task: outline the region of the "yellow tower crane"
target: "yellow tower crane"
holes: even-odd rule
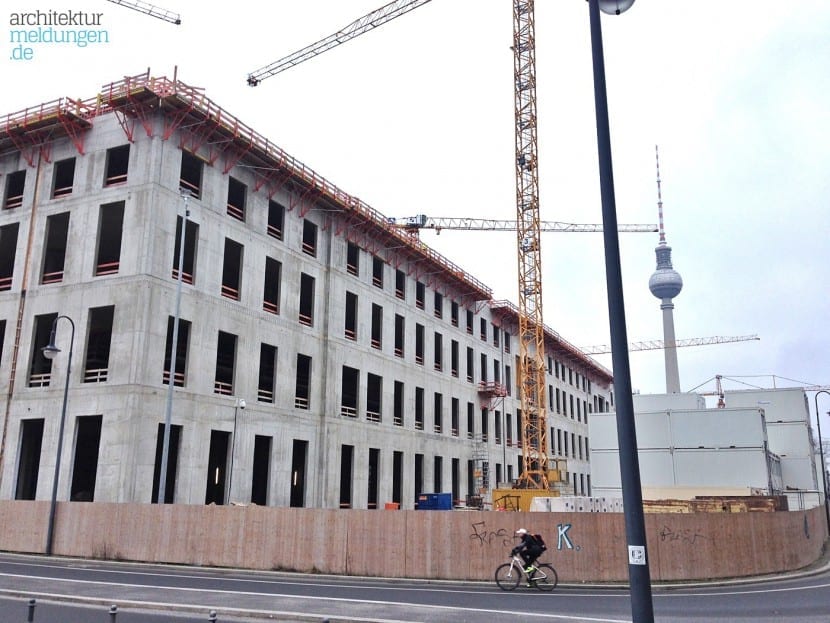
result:
[[[546,490],[550,488],[548,476],[548,449],[545,400],[545,361],[542,295],[537,129],[535,34],[534,0],[512,0],[513,14],[514,106],[515,139],[516,221],[518,260],[519,355],[518,384],[520,388],[523,468],[517,484],[521,488]],[[263,80],[296,65],[425,4],[431,0],[396,0],[358,19],[331,35],[249,74],[246,82],[255,87]]]

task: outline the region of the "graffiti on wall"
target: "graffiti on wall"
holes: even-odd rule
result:
[[[513,545],[513,535],[503,528],[494,531],[488,530],[485,521],[472,523],[472,532],[469,538],[482,546],[496,544],[502,547],[508,547]],[[581,546],[574,543],[569,534],[573,524],[558,524],[556,528],[557,532],[556,537],[556,550],[568,549],[576,551],[581,551]],[[549,547],[552,540],[545,535],[543,535]]]
[[[658,532],[661,542],[677,542],[690,544],[694,544],[701,540],[707,539],[709,538],[693,529],[685,528],[677,530],[671,528],[664,524]]]

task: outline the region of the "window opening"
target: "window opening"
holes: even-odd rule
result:
[[[108,186],[126,183],[127,180],[130,145],[126,144],[121,146],[108,149],[106,153],[106,164],[104,185]]]
[[[227,208],[227,214],[236,219],[245,222],[246,195],[247,188],[245,184],[233,177],[229,176],[228,181]]]
[[[304,507],[305,503],[305,484],[307,467],[308,445],[308,441],[295,439],[293,440],[292,455],[291,487],[290,494],[290,507]]]
[[[403,426],[404,410],[404,383],[399,381],[394,381],[393,402],[393,424],[396,426]]]
[[[310,385],[312,360],[309,356],[298,354],[297,359],[295,389],[295,408],[308,410],[310,406]]]
[[[366,415],[367,421],[374,422],[381,422],[382,418],[382,377],[368,372],[367,379],[367,392]]]
[[[317,251],[317,242],[318,230],[317,225],[304,218],[303,226],[302,251],[307,254],[313,257],[316,257]]]
[[[267,505],[267,500],[269,479],[271,450],[273,437],[255,434],[252,476],[251,489],[251,503],[262,506]]]
[[[223,331],[218,331],[214,388],[214,393],[231,396],[234,390],[235,359],[237,343],[237,336]]]
[[[70,496],[70,501],[93,502],[94,498],[102,425],[102,415],[93,416],[78,416],[76,422],[76,428],[75,451],[73,463]]]
[[[204,163],[201,159],[186,151],[182,151],[179,186],[181,191],[189,191],[192,197],[199,199],[201,195],[201,188]]]
[[[339,505],[341,509],[348,509],[352,507],[352,478],[353,462],[354,446],[343,444],[341,448],[340,478],[339,497]]]
[[[174,387],[185,387],[186,368],[190,328],[191,323],[186,320],[180,319],[178,327],[176,351],[176,358],[174,376]],[[170,375],[173,339],[174,319],[173,315],[168,317],[167,335],[165,349],[163,375],[163,384],[167,385],[170,381]]]
[[[263,310],[269,313],[276,314],[280,314],[280,300],[281,270],[282,266],[280,262],[270,257],[266,257],[264,281],[263,306]]]
[[[405,300],[405,296],[406,278],[405,273],[401,270],[396,270],[396,275],[395,294],[398,299]]]
[[[344,365],[342,369],[341,392],[341,415],[345,417],[356,418],[358,409],[359,370]]]
[[[307,326],[313,326],[314,312],[314,301],[315,279],[309,275],[302,273],[300,281],[299,320],[300,324]]]
[[[243,249],[242,245],[226,237],[224,248],[222,281],[221,292],[222,296],[234,300],[240,300]]]
[[[359,274],[359,247],[350,241],[347,245],[347,272],[356,276]]]
[[[373,257],[372,267],[373,271],[373,276],[372,281],[373,285],[379,288],[383,288],[384,284],[383,276],[384,270],[384,264],[382,260],[377,257]]]
[[[52,326],[58,315],[57,313],[48,314],[35,316],[34,323],[34,332],[32,344],[32,352],[28,387],[45,387],[50,386],[52,366],[52,361],[43,355],[42,349],[49,344]]]
[[[46,231],[46,241],[44,253],[43,268],[41,283],[48,284],[63,282],[69,223],[69,211],[58,214],[52,215],[47,218]]]
[[[395,318],[395,334],[394,355],[403,359],[405,352],[405,317],[396,313]]]
[[[19,228],[19,223],[11,223],[0,227],[0,291],[6,291],[11,290],[12,284]]]
[[[345,337],[350,340],[357,340],[357,320],[358,298],[356,294],[347,291],[346,294],[345,317],[344,332]]]
[[[124,211],[125,203],[121,202],[102,205],[99,210],[99,229],[98,234],[95,276],[118,274],[120,266],[120,256],[122,240]]]
[[[188,220],[185,228],[184,255],[182,262],[183,266],[182,278],[182,282],[192,285],[194,281],[198,234],[199,226],[194,222]],[[181,239],[182,217],[177,215],[177,222],[174,246],[172,276],[173,280],[178,280],[178,274],[180,250]]]
[[[85,361],[83,383],[97,383],[107,381],[114,314],[114,305],[89,309],[89,313],[86,357]]]
[[[275,401],[275,384],[277,364],[277,347],[261,342],[260,353],[258,388],[258,401],[273,404]]]
[[[6,178],[5,195],[3,205],[3,209],[13,209],[22,206],[25,183],[25,170],[9,173]]]
[[[372,304],[371,325],[371,346],[376,349],[382,349],[382,318],[383,310],[381,306],[376,304]]]
[[[376,448],[369,448],[369,458],[367,480],[367,505],[368,509],[378,509],[379,477],[380,449]]]
[[[38,480],[43,438],[44,424],[45,420],[41,418],[35,419],[25,419],[21,421],[20,432],[20,446],[17,470],[17,478],[14,499],[19,500],[35,500]]]
[[[420,387],[415,387],[415,430],[423,430],[424,426],[424,389]]]
[[[73,187],[76,157],[72,157],[55,163],[54,168],[54,176],[52,197],[55,198],[66,196],[72,193]]]

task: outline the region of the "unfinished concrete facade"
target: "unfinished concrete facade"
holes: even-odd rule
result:
[[[180,81],[146,75],[109,84],[89,102],[61,100],[7,116],[0,132],[0,390],[3,394],[0,498],[48,499],[51,492],[68,357],[72,353],[58,499],[110,502],[157,502],[169,379],[174,379],[166,501],[187,504],[255,503],[260,505],[333,508],[413,508],[423,492],[451,492],[454,500],[487,500],[490,488],[516,479],[521,465],[520,401],[517,394],[518,310],[510,303],[492,300],[490,289],[418,240],[391,226],[381,214],[334,186]],[[567,492],[589,495],[588,414],[612,410],[611,373],[548,328],[548,421],[552,457],[567,460]],[[41,354],[54,329],[60,353],[52,362]],[[178,287],[181,291],[176,356],[171,356]]]

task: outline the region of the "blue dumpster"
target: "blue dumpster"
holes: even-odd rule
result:
[[[425,493],[419,495],[417,503],[417,510],[452,510],[452,493]]]

